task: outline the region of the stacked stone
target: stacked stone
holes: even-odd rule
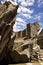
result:
[[[17,31],[19,32],[16,32],[16,38],[20,38],[21,36],[21,31]]]
[[[27,28],[21,31],[16,32],[16,38],[24,38],[22,37],[32,38],[36,36],[38,31],[40,30],[40,26],[38,22],[33,22],[35,23],[31,23],[27,24]]]
[[[26,37],[26,29],[24,29],[24,30],[16,32],[16,38],[21,38]]]
[[[4,4],[0,4],[0,59],[1,61],[6,54],[7,50],[7,48],[11,48],[13,44],[13,42],[15,38],[15,33],[13,31],[13,26],[15,22],[16,18],[16,17],[18,6],[14,5],[9,2],[5,2]]]
[[[38,22],[35,22],[33,23],[36,28],[37,32],[40,30],[40,26]]]
[[[26,35],[26,30],[25,28],[22,32],[22,37],[25,37]]]
[[[37,36],[37,32],[40,30],[40,26],[38,22],[33,22],[35,23],[31,23],[27,24],[27,34],[29,38],[32,38]]]

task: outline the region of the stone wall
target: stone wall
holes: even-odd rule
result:
[[[21,31],[17,32],[16,33],[16,38],[20,38],[21,36]]]
[[[26,36],[26,29],[23,30],[18,32],[16,32],[16,38],[22,38]]]
[[[34,23],[32,24],[30,24],[30,37],[32,38],[36,36],[37,35],[37,31],[35,26]]]
[[[27,24],[26,34],[28,37],[29,39],[30,37],[30,33],[31,35],[30,30],[30,24],[31,23]]]
[[[32,38],[36,36],[38,31],[40,30],[40,26],[39,26],[38,22],[34,22],[36,23],[31,23],[27,24],[27,28],[21,31],[17,32],[16,33],[16,38],[25,37],[27,36],[28,38]]]
[[[34,22],[34,24],[38,33],[39,29],[40,31],[40,26],[38,22]]]
[[[33,22],[35,23],[31,23],[27,24],[27,34],[29,38],[35,37],[36,36],[38,31],[40,30],[40,26],[39,26],[38,22]]]

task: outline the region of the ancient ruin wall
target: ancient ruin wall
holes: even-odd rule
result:
[[[21,38],[22,36],[22,38],[27,36],[28,38],[32,38],[36,36],[38,31],[40,30],[40,26],[39,26],[38,22],[34,22],[36,23],[31,23],[27,24],[27,28],[21,31],[17,32],[16,33],[16,38]]]

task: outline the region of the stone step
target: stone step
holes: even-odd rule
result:
[[[33,63],[35,62],[31,63],[32,62],[28,63],[24,63],[12,64],[7,64],[10,65],[43,65],[43,62],[37,62]]]
[[[39,56],[42,57],[43,59],[43,56]]]
[[[43,62],[43,51],[41,51],[40,54],[40,58]]]
[[[39,55],[42,57],[43,57],[43,55]]]

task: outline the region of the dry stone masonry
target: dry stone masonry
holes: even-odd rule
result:
[[[40,30],[40,26],[39,26],[38,22],[33,22],[35,23],[31,23],[27,24],[27,28],[21,31],[17,32],[16,33],[16,38],[25,37],[27,36],[29,38],[35,37],[36,36],[38,31]]]

